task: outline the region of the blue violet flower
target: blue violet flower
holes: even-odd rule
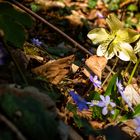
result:
[[[117,77],[116,85],[118,89],[118,90],[121,95],[123,99],[127,104],[132,111],[134,112],[134,109],[132,108],[132,104],[129,100],[125,95],[124,92],[124,88],[122,84],[121,85],[121,81],[117,80],[119,79]]]
[[[95,75],[94,78],[91,74],[90,77],[91,78],[89,78],[92,83],[93,83],[94,87],[101,88],[101,81],[97,79],[99,78]]]
[[[31,40],[32,44],[37,46],[41,46],[42,44],[41,40],[40,42],[39,39],[35,38],[34,38],[32,39]]]
[[[79,95],[74,92],[75,91],[70,91],[69,93],[78,107],[79,110],[81,111],[85,109],[88,109],[87,103],[85,99],[84,99]]]
[[[111,114],[114,114],[114,110],[112,109],[117,105],[115,103],[110,101],[110,97],[109,96],[105,96],[105,97],[102,95],[100,95],[101,101],[100,100],[97,106],[102,107],[103,107],[102,112],[103,115],[107,115],[110,110]]]

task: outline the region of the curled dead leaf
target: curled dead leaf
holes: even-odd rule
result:
[[[97,76],[101,79],[102,72],[105,67],[107,63],[107,59],[104,57],[100,57],[96,55],[94,55],[90,57],[85,61],[85,63]]]
[[[61,58],[52,62],[48,62],[45,64],[41,66],[37,67],[33,69],[32,68],[32,72],[36,74],[44,77],[48,79],[51,83],[56,85],[57,84],[61,81],[70,70],[71,65],[74,60],[74,55],[69,56],[64,58]]]

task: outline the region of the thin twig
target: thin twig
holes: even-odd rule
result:
[[[90,55],[94,55],[86,49],[74,40],[66,34],[60,30],[60,29],[53,25],[43,18],[32,11],[24,6],[18,2],[14,0],[12,0],[16,6],[20,7],[22,9],[37,19],[38,19],[53,29],[63,36],[75,45],[75,47],[77,47],[85,52]]]
[[[20,8],[25,11],[32,16],[37,19],[41,21],[50,27],[54,30],[56,31],[68,40],[73,44],[74,44],[74,46],[78,48],[91,56],[93,55],[91,52],[86,49],[81,45],[73,39],[58,28],[50,23],[46,20],[32,11],[21,4],[15,0],[12,0],[13,3]],[[113,75],[114,73],[114,72],[111,68],[106,65],[106,69],[108,69]]]
[[[104,85],[107,81],[111,75],[111,71],[107,76],[102,85],[103,88]],[[112,70],[114,70],[118,62],[119,58],[117,57],[116,56],[116,60],[114,65],[113,66]]]
[[[5,115],[0,114],[0,120],[4,122],[17,136],[18,139],[22,140],[26,140],[26,139],[23,135],[13,123],[4,116]]]

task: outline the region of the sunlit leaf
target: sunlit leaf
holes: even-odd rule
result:
[[[45,64],[40,66],[33,69],[32,68],[32,72],[45,78],[49,80],[49,82],[51,82],[53,84],[57,85],[65,76],[70,70],[71,65],[74,60],[74,55],[70,55],[72,56],[66,56],[68,57],[61,58],[52,62],[48,62]]]
[[[101,75],[103,70],[105,67],[107,63],[107,59],[104,57],[99,57],[95,55],[94,55],[90,57],[89,57],[85,62],[88,67],[101,79]]]

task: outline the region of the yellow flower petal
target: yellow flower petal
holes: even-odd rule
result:
[[[114,55],[114,52],[113,51],[109,53],[107,50],[107,47],[105,46],[102,45],[104,44],[100,45],[99,45],[97,49],[97,52],[96,52],[98,56],[103,56],[107,59],[111,59]]]
[[[103,28],[96,28],[92,30],[87,34],[89,35],[87,35],[89,39],[91,39],[94,44],[102,43],[103,42],[108,39],[109,35],[105,29]]]
[[[110,14],[106,20],[107,23],[111,31],[111,32],[115,32],[120,29],[123,28],[123,24],[114,14]]]
[[[114,47],[114,52],[116,55],[117,56],[122,60],[125,61],[130,61],[130,60],[134,62],[134,64],[137,60],[137,58],[131,45],[127,43],[123,42],[121,42],[117,45],[119,46]]]
[[[127,28],[125,28],[118,30],[116,33],[116,37],[118,41],[127,42],[125,43],[130,43],[134,42],[138,39],[140,35],[135,31],[131,29]]]

